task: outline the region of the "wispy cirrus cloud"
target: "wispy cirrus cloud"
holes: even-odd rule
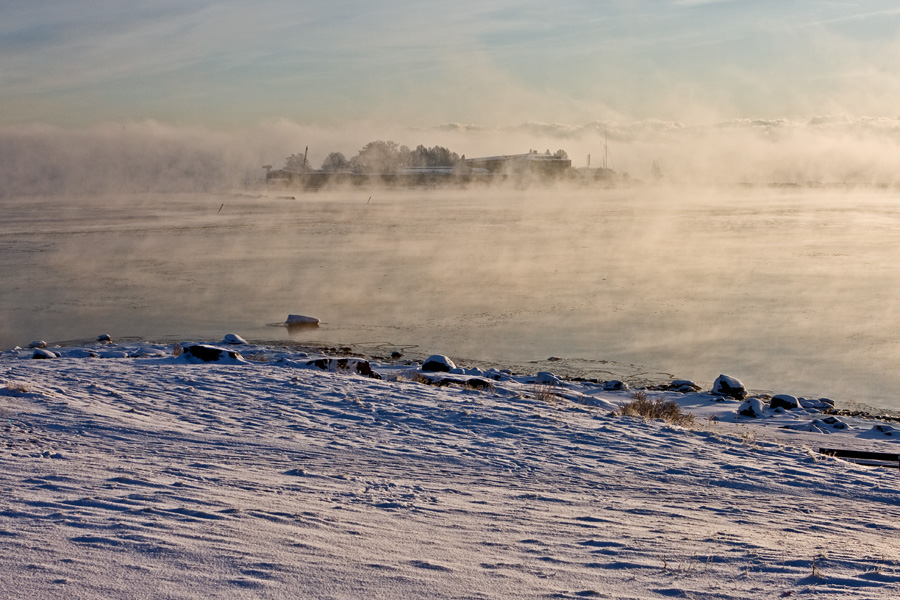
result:
[[[146,118],[223,125],[283,117],[311,122],[366,118],[424,123],[447,120],[481,120],[486,118],[587,120],[618,115],[716,120],[724,117],[793,115],[850,110],[857,101],[865,114],[892,111],[900,10],[883,0],[864,4],[718,0],[571,2],[560,5],[534,1],[423,3],[412,5],[394,0],[365,5],[345,0],[292,3],[282,0],[264,0],[250,5],[232,0],[163,1],[140,7],[99,0],[73,3],[49,0],[41,3],[0,2],[4,18],[0,24],[0,100],[6,108],[0,122],[23,123],[44,121],[73,124]]]

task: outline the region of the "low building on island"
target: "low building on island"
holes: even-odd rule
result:
[[[552,155],[549,151],[542,153],[532,150],[525,154],[505,155],[465,159],[462,160],[469,169],[483,169],[493,174],[546,177],[559,177],[567,175],[573,163],[562,150]]]

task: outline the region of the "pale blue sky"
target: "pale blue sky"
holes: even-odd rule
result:
[[[0,0],[0,124],[43,123],[84,126],[101,122],[152,119],[175,124],[239,127],[281,118],[301,123],[332,124],[361,120],[427,125],[449,122],[508,124],[528,121],[583,123],[598,119],[659,119],[701,122],[735,118],[804,118],[816,115],[900,116],[900,10],[895,2],[818,0],[633,0],[548,2],[544,0],[382,2],[261,0],[252,4],[233,0],[157,0],[151,4],[97,0],[32,2]]]

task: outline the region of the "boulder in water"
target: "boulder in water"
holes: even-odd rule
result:
[[[318,318],[296,314],[289,314],[285,322],[285,325],[290,328],[309,327],[318,327],[320,321]]]

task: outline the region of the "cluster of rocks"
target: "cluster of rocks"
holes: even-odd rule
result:
[[[511,372],[507,370],[500,371],[492,370],[487,372],[480,369],[463,369],[459,367],[448,357],[444,355],[432,355],[423,362],[420,368],[422,375],[421,382],[431,385],[443,386],[456,385],[477,390],[486,390],[491,388],[493,384],[489,379],[497,381],[511,376]],[[443,374],[465,376],[465,378],[447,377]],[[439,374],[439,376],[431,376],[431,374]]]
[[[825,398],[816,399],[800,398],[785,394],[751,396],[741,380],[721,373],[713,384],[710,393],[719,401],[730,399],[743,401],[736,413],[747,418],[760,418],[773,411],[814,410],[833,416],[871,416],[860,411],[836,410],[832,400]],[[420,368],[424,382],[439,385],[457,384],[476,389],[487,389],[493,385],[490,380],[500,381],[513,376],[508,369],[491,369],[486,372],[479,369],[461,369],[446,355],[434,354],[423,361]],[[238,351],[203,344],[192,344],[185,347],[175,344],[174,354],[194,362],[246,362]],[[380,375],[373,370],[368,360],[358,357],[322,358],[309,361],[306,365],[333,372],[354,372],[367,377],[381,379]],[[691,380],[676,379],[669,382],[649,388],[684,393],[696,393],[701,391],[701,386]],[[528,381],[536,385],[563,387],[566,383],[552,372],[539,372]],[[60,353],[49,350],[44,340],[35,340],[28,347],[34,349],[33,359],[49,359],[61,357]],[[601,385],[605,391],[625,391],[630,388],[626,382],[616,379],[609,380],[585,379],[577,377],[575,381],[588,381]],[[317,318],[291,314],[284,324],[291,326],[318,326],[319,322]],[[237,334],[227,334],[221,343],[230,346],[247,345],[247,341]],[[840,427],[841,422],[822,419],[815,427]],[[351,348],[329,348],[322,351],[347,355],[353,353]],[[103,334],[96,338],[99,343],[112,344],[111,336]],[[391,360],[398,360],[404,355],[396,350],[391,355]],[[462,378],[447,377],[443,374],[466,376]],[[884,420],[899,420],[887,416]],[[551,361],[560,359],[551,356]]]
[[[60,357],[60,354],[47,349],[47,345],[45,341],[41,340],[36,340],[29,343],[29,348],[34,350],[32,357],[34,359],[51,359]]]
[[[778,394],[771,397],[764,395],[749,397],[749,393],[741,381],[735,378],[723,374],[718,377],[714,383],[711,393],[722,398],[731,398],[744,401],[737,410],[739,415],[751,418],[758,418],[766,415],[768,410],[787,411],[802,409],[811,409],[827,413],[834,410],[834,401],[825,398],[817,399],[798,398],[787,394]]]
[[[349,358],[322,358],[307,362],[307,366],[314,366],[320,369],[332,372],[345,372],[354,371],[363,376],[379,380],[382,379],[381,375],[374,371],[368,361],[363,359]]]
[[[28,347],[34,350],[32,357],[34,359],[51,359],[61,357],[61,354],[47,349],[47,343],[43,340],[35,340],[30,343]],[[112,337],[108,334],[102,334],[97,337],[97,341],[104,344],[112,343]]]

